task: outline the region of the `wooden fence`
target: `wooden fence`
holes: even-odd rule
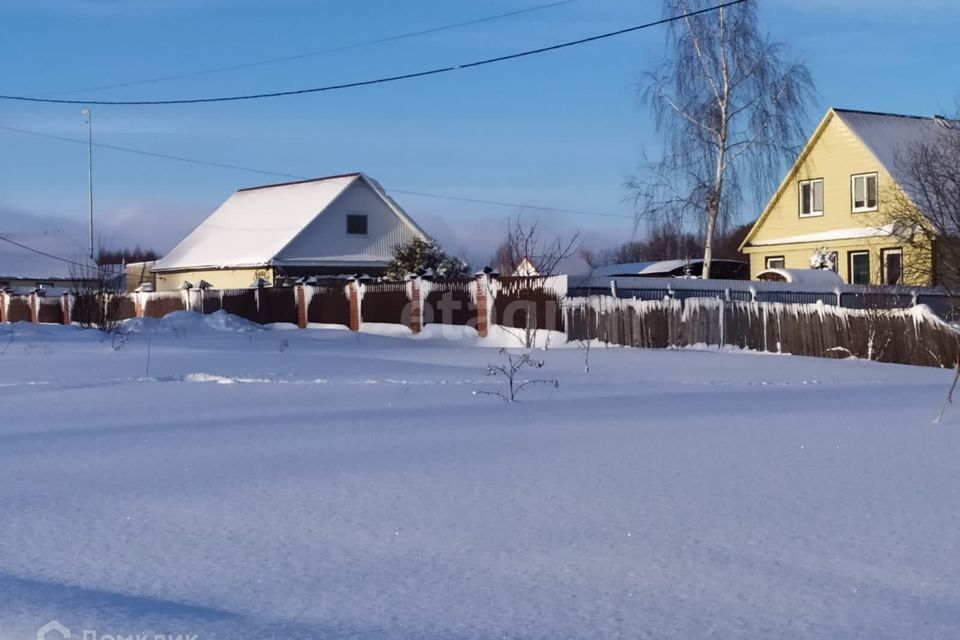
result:
[[[350,300],[346,288],[348,284],[344,281],[327,284],[305,286],[306,321],[312,323],[335,324],[350,325]]]
[[[363,284],[360,308],[362,321],[367,322],[403,324],[409,327],[411,323],[412,301],[410,284],[404,282],[394,283],[386,283]]]
[[[493,323],[512,328],[563,331],[563,322],[562,301],[565,292],[557,289],[554,285],[555,278],[533,277],[504,277],[497,280],[494,288]]]
[[[402,283],[370,283],[339,281],[293,287],[124,294],[110,297],[109,313],[118,320],[142,316],[159,318],[173,311],[187,310],[208,313],[222,310],[259,323],[337,323],[359,330],[361,322],[401,323],[418,332],[423,322],[474,326],[484,336],[489,322],[519,329],[550,329],[565,331],[571,341],[595,339],[611,344],[645,348],[669,348],[695,345],[726,346],[762,351],[831,358],[855,357],[906,364],[952,367],[960,360],[959,333],[922,305],[907,309],[849,308],[826,304],[751,301],[710,297],[672,297],[655,301],[607,295],[569,297],[563,283],[549,278],[491,278],[482,275],[474,280],[418,280]],[[65,308],[70,310],[69,321],[87,324],[101,311],[89,296],[12,295],[0,292],[0,321],[63,323]]]
[[[476,283],[475,279],[436,279],[422,283],[424,303],[423,307],[424,325],[431,324],[464,325],[474,326],[477,322]]]
[[[596,339],[609,344],[648,348],[667,348],[697,345],[738,347],[761,351],[830,358],[857,357],[885,362],[953,368],[960,360],[960,333],[924,307],[888,310],[868,309],[848,309],[820,304],[797,304],[729,301],[701,298],[650,301],[597,296],[588,298],[570,298],[565,301],[565,326],[570,340]]]

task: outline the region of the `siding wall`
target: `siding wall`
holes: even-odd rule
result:
[[[222,269],[189,271],[165,273],[156,273],[156,291],[172,291],[179,290],[184,281],[189,282],[195,286],[202,280],[208,281],[214,289],[246,289],[256,280],[258,271],[266,271],[266,280],[273,282],[273,270],[269,268],[256,269],[252,268],[242,269]]]
[[[303,231],[278,254],[277,261],[287,261],[314,260],[351,262],[362,261],[389,261],[394,247],[412,239],[415,234],[383,201],[378,195],[363,182],[357,181],[329,206],[325,212],[305,227]],[[346,231],[346,218],[347,214],[366,214],[368,218],[368,236],[349,236]]]

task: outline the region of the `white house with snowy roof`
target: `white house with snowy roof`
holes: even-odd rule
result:
[[[214,288],[246,288],[259,281],[274,283],[280,278],[355,273],[378,275],[391,259],[393,248],[416,237],[427,238],[426,234],[375,180],[361,172],[307,180],[240,189],[152,267],[156,290],[174,290],[203,281]]]

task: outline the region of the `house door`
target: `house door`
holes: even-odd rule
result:
[[[902,260],[902,249],[887,249],[882,251],[883,279],[883,284],[892,285],[902,284],[903,269]]]

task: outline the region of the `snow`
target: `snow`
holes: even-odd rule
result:
[[[158,333],[189,334],[193,335],[220,332],[240,332],[261,331],[264,327],[258,324],[222,310],[204,315],[188,311],[179,311],[171,312],[161,319],[150,318],[146,317],[126,320],[121,323],[120,330],[124,333],[132,333],[149,334]]]
[[[154,270],[186,268],[236,266],[260,266],[266,264],[296,237],[306,225],[320,214],[358,178],[359,173],[332,178],[237,191],[163,258],[156,263]]]
[[[799,243],[822,242],[864,238],[887,237],[893,235],[894,229],[893,223],[874,227],[867,226],[838,229],[792,236],[781,237],[767,240],[750,240],[750,246],[766,246]]]
[[[904,154],[908,154],[918,146],[936,144],[949,132],[955,132],[960,125],[960,121],[948,119],[944,121],[950,128],[945,127],[934,118],[836,109],[836,114],[870,150],[901,187],[912,183],[904,163],[908,158],[901,158]]]
[[[0,325],[0,500],[0,639],[34,638],[37,627],[55,618],[80,638],[84,629],[103,634],[198,634],[200,638],[445,638],[954,638],[960,615],[960,408],[949,409],[941,425],[932,424],[953,374],[948,370],[710,350],[650,351],[593,346],[586,376],[583,350],[573,345],[535,352],[547,364],[534,375],[559,379],[560,387],[532,386],[512,406],[472,392],[504,384],[484,371],[503,356],[469,330],[427,326],[424,337],[388,337],[337,330],[270,331],[221,315],[174,314],[165,320],[129,324],[122,342],[71,326]]]
[[[828,269],[794,269],[772,268],[763,271],[758,274],[758,278],[762,279],[766,274],[776,274],[782,277],[785,282],[800,285],[833,286],[839,287],[845,284],[836,272]]]

